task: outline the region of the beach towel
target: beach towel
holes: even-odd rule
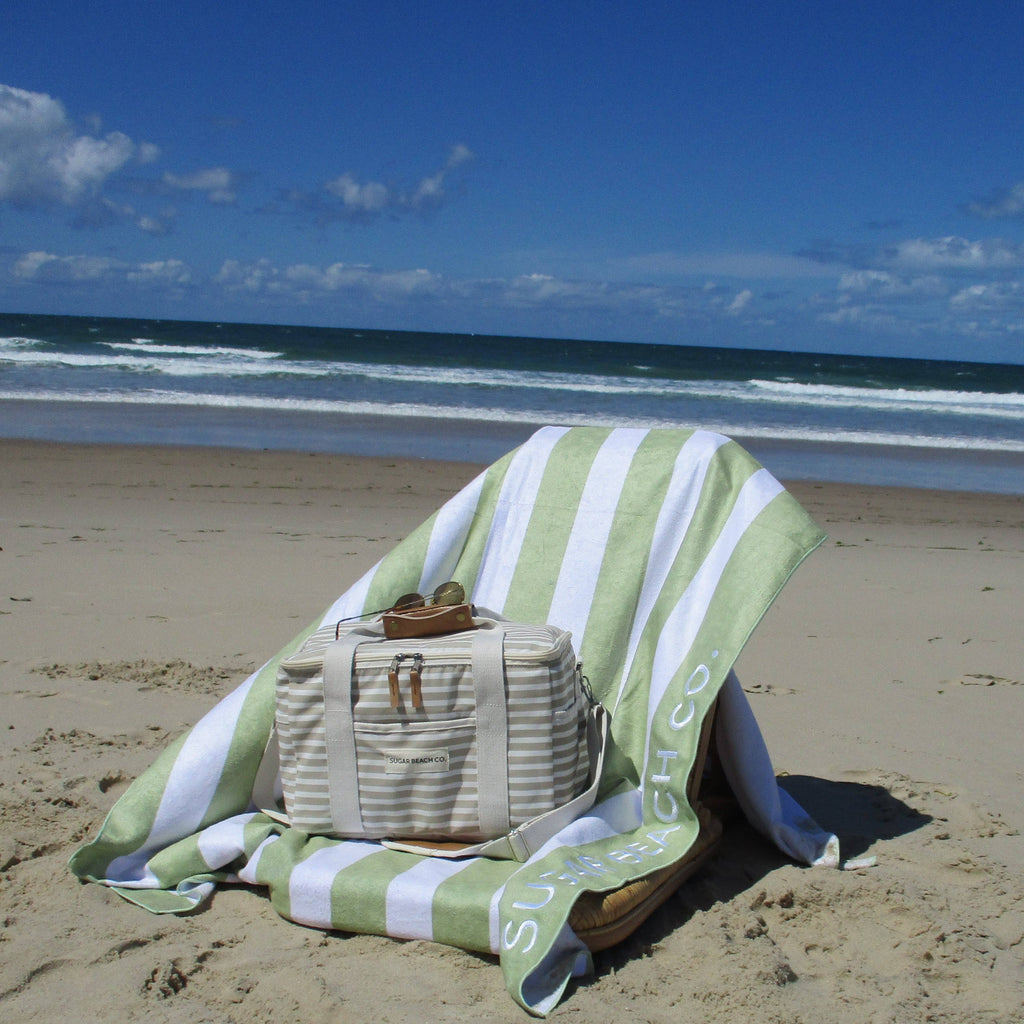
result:
[[[763,741],[732,666],[753,629],[796,567],[824,537],[790,494],[736,442],[704,431],[546,427],[478,476],[379,562],[285,648],[174,742],[114,805],[96,838],[75,853],[70,866],[78,877],[101,883],[152,912],[187,912],[202,904],[221,881],[265,887],[276,912],[306,926],[441,942],[498,956],[512,998],[538,1016],[555,1007],[569,979],[592,969],[590,951],[568,924],[573,905],[584,892],[608,892],[656,873],[685,857],[699,835],[699,817],[686,795],[704,717],[717,699],[718,756],[747,819],[790,856],[805,863],[836,863],[836,838],[821,830],[777,785]],[[409,590],[427,593],[448,579],[460,581],[475,602],[518,621],[555,624],[571,632],[591,687],[610,713],[612,730],[597,804],[524,863],[476,858],[441,860],[383,848],[375,842],[333,840],[292,830],[255,810],[253,784],[273,722],[276,665],[319,626],[383,607]]]

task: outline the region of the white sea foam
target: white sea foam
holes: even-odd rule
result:
[[[252,358],[252,353],[245,350],[217,349],[186,349],[190,358],[179,358],[158,354],[117,354],[47,351],[36,348],[20,348],[0,349],[0,363],[10,362],[22,365],[57,366],[86,369],[116,369],[141,373],[162,374],[171,377],[220,377],[224,378],[291,375],[296,376],[330,376],[333,364],[308,362],[284,362],[271,364],[274,354],[267,354],[265,358]]]
[[[0,363],[88,369],[113,369],[176,378],[257,378],[261,377],[332,378],[488,389],[502,389],[601,396],[635,396],[653,399],[722,400],[730,402],[919,413],[1024,420],[1024,394],[1000,394],[965,391],[890,389],[754,379],[747,381],[690,380],[466,367],[411,366],[381,363],[286,359],[282,353],[227,346],[191,346],[157,343],[141,337],[128,342],[104,342],[90,353],[59,352],[32,338],[0,338]]]
[[[283,358],[283,353],[228,346],[192,346],[158,343],[146,338],[137,338],[129,342],[102,342],[105,347],[117,350],[136,351],[148,354],[196,356],[200,357],[219,356],[233,356],[243,359],[270,360]]]
[[[1024,417],[1024,395],[1017,393],[998,394],[994,393],[927,389],[916,390],[900,388],[890,389],[801,383],[789,381],[768,381],[755,379],[749,382],[756,390],[751,397],[757,400],[767,400],[790,404],[824,405],[888,410],[902,408],[926,412],[1000,416],[1016,418]]]
[[[753,425],[746,421],[718,421],[660,418],[622,414],[583,414],[554,410],[534,409],[526,411],[480,406],[468,407],[436,406],[430,404],[263,397],[149,390],[143,392],[125,390],[77,393],[72,400],[63,392],[39,390],[26,391],[0,390],[0,401],[79,402],[94,404],[113,404],[200,407],[228,410],[321,414],[515,423],[683,428],[699,427],[733,436],[771,440],[890,445],[908,447],[1024,453],[1024,442],[1000,438],[938,436],[884,431]]]

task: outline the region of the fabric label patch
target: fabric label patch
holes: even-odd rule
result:
[[[384,752],[387,774],[405,775],[427,773],[446,773],[450,771],[450,760],[448,748],[436,748],[432,749],[409,749]]]

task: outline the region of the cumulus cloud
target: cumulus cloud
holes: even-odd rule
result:
[[[873,333],[919,337],[928,332],[945,335],[959,335],[973,330],[995,338],[1018,330],[1024,298],[1020,277],[1024,262],[1024,246],[999,237],[972,239],[951,235],[934,238],[912,237],[881,247],[818,244],[809,256],[843,268],[834,291],[815,294],[807,308],[823,323]]]
[[[336,263],[323,267],[300,263],[279,269],[267,259],[246,262],[230,259],[223,263],[214,280],[228,290],[289,296],[305,301],[316,295],[324,296],[337,293],[358,294],[380,300],[399,300],[430,295],[439,295],[450,287],[442,276],[425,269],[398,271],[383,270],[364,265]]]
[[[734,297],[727,310],[730,315],[738,315],[747,307],[753,298],[753,292],[749,289],[743,289]]]
[[[839,326],[848,326],[874,331],[891,332],[895,330],[907,330],[912,326],[897,317],[893,312],[882,309],[876,306],[847,304],[819,315],[823,322]]]
[[[169,172],[164,173],[162,181],[168,190],[204,193],[208,201],[216,205],[230,205],[236,203],[239,180],[238,175],[224,167],[215,167],[197,171],[187,175],[179,175]]]
[[[1024,287],[1019,281],[975,284],[962,289],[950,298],[950,305],[953,309],[969,311],[994,311],[1019,310],[1024,304]]]
[[[414,210],[427,210],[441,205],[445,198],[444,185],[447,175],[457,167],[472,160],[474,155],[464,144],[457,144],[451,150],[444,166],[432,175],[423,178],[409,195],[400,197],[400,201]]]
[[[891,266],[912,269],[927,269],[965,271],[982,271],[1012,269],[1024,266],[1024,247],[999,238],[985,239],[972,241],[958,236],[947,236],[935,239],[914,238],[903,241],[882,251],[881,261]]]
[[[856,293],[886,298],[916,298],[941,296],[948,293],[949,285],[938,275],[924,275],[909,277],[882,270],[858,270],[842,273],[837,286],[840,294],[849,294]]]
[[[111,132],[102,137],[81,133],[72,125],[62,104],[48,95],[0,84],[0,201],[21,207],[61,206],[80,207],[96,200],[106,182],[132,160],[146,162],[155,159],[158,150],[150,144],[137,144],[122,132]]]
[[[14,262],[13,275],[22,280],[68,283],[94,281],[105,277],[122,265],[118,261],[108,257],[86,256],[61,257],[44,251],[35,251],[26,254]]]
[[[379,213],[393,202],[392,192],[387,186],[378,182],[359,183],[353,175],[347,173],[325,185],[325,191],[341,199],[344,210],[355,216]]]
[[[541,273],[532,273],[518,276],[510,280],[504,287],[505,300],[514,305],[529,304],[555,304],[577,306],[593,304],[596,298],[608,296],[610,286],[603,282],[595,282],[564,279]]]
[[[444,166],[407,189],[377,181],[361,181],[350,171],[324,184],[324,191],[329,198],[296,192],[290,193],[289,200],[295,206],[316,212],[321,219],[328,220],[370,221],[386,213],[399,214],[404,212],[425,213],[438,208],[446,201],[446,181],[452,171],[473,159],[474,155],[468,147],[461,143],[452,147]]]
[[[125,267],[125,275],[128,280],[146,284],[164,284],[178,286],[192,283],[192,271],[183,261],[171,259],[146,262]]]
[[[422,268],[407,271],[381,271],[368,267],[335,263],[323,269],[307,265],[291,266],[286,272],[287,280],[303,290],[311,289],[322,292],[332,292],[344,290],[358,290],[367,291],[380,298],[387,297],[404,298],[416,295],[437,294],[445,287],[444,279],[439,275]]]
[[[968,239],[958,236],[945,236],[937,238],[910,238],[882,247],[820,243],[799,254],[822,263],[840,265],[863,270],[878,270],[906,273],[922,272],[973,273],[999,272],[1024,268],[1024,246],[999,238]]]
[[[310,304],[336,301],[385,304],[394,310],[415,302],[479,311],[503,310],[522,315],[548,314],[556,316],[640,316],[653,313],[659,317],[683,320],[702,315],[713,315],[721,306],[721,296],[700,289],[612,283],[598,280],[571,280],[540,273],[525,274],[510,278],[454,279],[427,269],[389,270],[361,264],[338,263],[319,265],[300,263],[280,267],[265,259],[251,261],[225,260],[214,279],[225,291],[269,300]],[[750,300],[740,297],[740,307]]]
[[[233,259],[229,259],[224,261],[214,280],[228,290],[255,293],[274,287],[280,278],[280,272],[266,259],[248,262],[244,262]]]
[[[1019,182],[1009,188],[997,190],[986,199],[974,201],[966,205],[966,209],[970,214],[985,219],[1003,219],[1024,217],[1024,182]]]
[[[44,251],[34,251],[23,255],[15,261],[12,267],[12,275],[20,281],[53,284],[78,284],[104,282],[116,284],[129,282],[136,285],[179,286],[190,284],[193,278],[191,269],[180,260],[166,260],[133,264],[110,257],[83,255],[60,256]]]

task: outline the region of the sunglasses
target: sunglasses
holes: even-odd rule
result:
[[[411,593],[403,595],[395,600],[389,607],[338,620],[339,623],[346,622],[391,612],[403,612],[432,605],[443,606],[451,606],[465,603],[466,596],[464,587],[459,582],[449,581],[438,586],[430,595],[424,596],[417,593]]]
[[[458,582],[449,581],[438,586],[431,595],[425,597],[417,593],[406,594],[398,598],[389,609],[384,609],[380,612],[371,614],[380,614],[384,612],[399,612],[429,606],[427,605],[451,606],[465,603],[466,597],[464,587]]]

